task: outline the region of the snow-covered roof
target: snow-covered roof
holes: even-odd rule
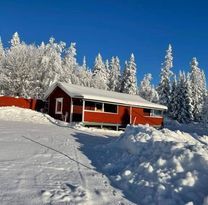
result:
[[[93,88],[85,87],[67,83],[63,83],[57,82],[50,86],[45,95],[45,99],[50,95],[57,86],[59,87],[71,97],[76,98],[81,98],[89,100],[94,100],[98,101],[115,103],[120,104],[136,106],[148,108],[152,108],[156,109],[167,110],[166,106],[150,102],[137,95],[131,95],[117,92],[109,91]]]

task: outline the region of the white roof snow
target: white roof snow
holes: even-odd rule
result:
[[[120,104],[136,106],[142,107],[159,109],[163,110],[167,110],[166,106],[150,102],[137,95],[131,95],[117,92],[109,91],[93,88],[85,87],[67,83],[62,83],[58,82],[51,85],[51,86],[47,91],[45,95],[45,99],[50,95],[57,86],[59,87],[71,97],[76,98],[82,98],[88,100],[93,100],[98,101],[115,103]]]

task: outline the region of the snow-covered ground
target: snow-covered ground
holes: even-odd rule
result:
[[[89,151],[94,158],[98,157],[93,151],[94,146],[107,143],[112,139],[97,132],[91,133],[91,130],[80,131],[72,128],[55,125],[48,120],[48,116],[30,110],[18,108],[0,108],[0,205],[17,205],[66,204],[93,204],[97,205],[102,204],[133,204],[124,197],[121,191],[110,185],[109,179],[100,172],[92,165],[91,160],[82,150],[81,147],[85,146],[89,147]]]
[[[110,204],[114,205],[121,204],[158,205],[208,205],[208,129],[195,125],[182,125],[175,123],[169,125],[168,129],[157,130],[147,126],[129,126],[124,133],[120,132],[83,128],[79,126],[70,127],[69,124],[57,121],[50,117],[30,110],[11,107],[13,108],[0,108],[0,204],[33,204],[82,204],[89,205]],[[115,137],[121,134],[119,138]]]
[[[99,146],[100,156],[104,156],[100,162],[103,166],[103,170],[110,178],[114,185],[122,189],[128,198],[137,203],[143,205],[152,205],[156,204],[163,205],[208,205],[208,137],[208,131],[204,130],[207,134],[207,135],[201,136],[195,134],[194,137],[188,133],[182,132],[178,130],[174,131],[165,128],[161,130],[157,130],[151,127],[145,126],[141,126],[133,127],[129,126],[119,139],[101,147]]]

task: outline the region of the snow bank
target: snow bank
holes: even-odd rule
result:
[[[194,138],[189,134],[178,131],[171,131],[167,129],[157,130],[151,127],[145,126],[136,126],[138,127],[129,126],[118,140],[101,148],[102,156],[106,155],[101,159],[101,163],[104,163],[104,172],[111,178],[115,185],[119,187],[137,203],[143,205],[159,204],[162,205],[179,205],[190,204],[195,205],[204,204],[208,204],[208,147],[197,139]]]
[[[49,120],[48,120],[50,117],[42,113],[34,111],[30,109],[21,108],[17,107],[0,107],[0,120],[7,121],[15,121],[28,122],[38,124],[50,124]]]

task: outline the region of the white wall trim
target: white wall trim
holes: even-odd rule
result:
[[[63,98],[56,98],[55,109],[55,114],[62,114],[63,110]],[[60,101],[61,103],[61,111],[59,111],[57,110],[57,106]]]

